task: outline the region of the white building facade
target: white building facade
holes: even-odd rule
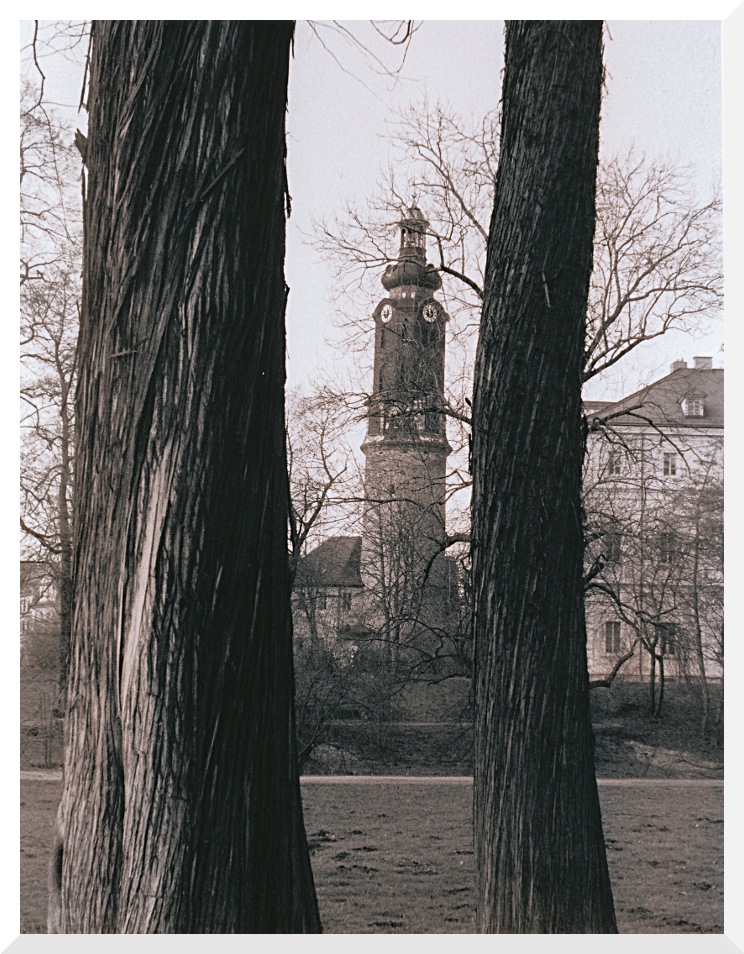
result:
[[[721,681],[723,673],[723,370],[712,368],[712,359],[700,357],[689,368],[684,360],[673,363],[670,374],[618,402],[587,404],[588,430],[584,496],[587,531],[587,650],[590,675],[594,678],[608,677],[618,667],[622,677],[648,681],[670,679]]]

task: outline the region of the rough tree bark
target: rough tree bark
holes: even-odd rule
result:
[[[72,579],[72,536],[70,514],[68,501],[72,476],[72,443],[73,427],[71,419],[72,402],[71,383],[60,373],[60,472],[57,500],[57,506],[59,517],[59,544],[58,583],[60,627],[59,666],[59,680],[60,696],[63,703],[66,696],[67,677],[71,623]]]
[[[74,599],[63,794],[50,928],[63,932],[296,933],[320,930],[305,836],[295,754],[291,628],[286,542],[287,508],[284,427],[284,357],[285,115],[292,22],[102,21],[95,24],[91,51],[86,228],[74,524]]]
[[[602,24],[597,21],[514,21],[507,24],[501,153],[489,239],[484,308],[475,374],[473,457],[473,559],[476,661],[475,838],[478,930],[485,933],[616,932],[593,760],[582,585],[581,479],[583,448],[581,389],[586,304],[591,269],[602,62]]]

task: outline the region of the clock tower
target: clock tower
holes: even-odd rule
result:
[[[429,224],[415,203],[400,220],[400,246],[397,261],[388,265],[380,280],[387,293],[372,313],[375,329],[373,381],[368,411],[367,433],[362,448],[366,457],[365,480],[366,509],[362,545],[362,574],[369,589],[390,584],[388,577],[406,576],[405,589],[421,590],[424,578],[433,583],[432,565],[445,537],[446,460],[451,448],[447,442],[444,409],[445,323],[449,319],[441,303],[434,297],[442,282],[434,266],[426,263],[426,231]]]

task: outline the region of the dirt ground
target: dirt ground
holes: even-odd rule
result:
[[[473,933],[473,861],[471,823],[472,788],[468,780],[346,780],[341,784],[315,779],[303,781],[306,826],[325,933]],[[619,926],[622,933],[719,933],[723,931],[723,783],[673,780],[627,780],[599,783],[609,862]],[[59,795],[60,781],[39,776],[21,781],[21,929],[23,933],[45,933],[48,848]]]
[[[303,792],[307,828],[324,930],[328,933],[473,933],[473,859],[471,829],[471,785],[445,784],[416,785],[398,782],[375,785],[305,784]],[[619,931],[623,933],[719,933],[723,931],[723,785],[705,782],[627,781],[599,784]]]

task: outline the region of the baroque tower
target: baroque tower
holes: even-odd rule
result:
[[[415,203],[400,221],[400,247],[397,261],[387,266],[381,281],[388,295],[379,302],[372,315],[375,324],[374,377],[369,403],[367,432],[362,448],[366,456],[365,487],[367,501],[362,544],[362,577],[370,590],[396,591],[396,599],[416,600],[416,593],[421,593],[425,575],[430,585],[441,573],[442,560],[436,562],[440,572],[431,574],[445,536],[446,459],[451,449],[446,439],[444,407],[445,326],[448,316],[434,294],[442,285],[435,267],[426,263],[426,231],[429,223]]]

